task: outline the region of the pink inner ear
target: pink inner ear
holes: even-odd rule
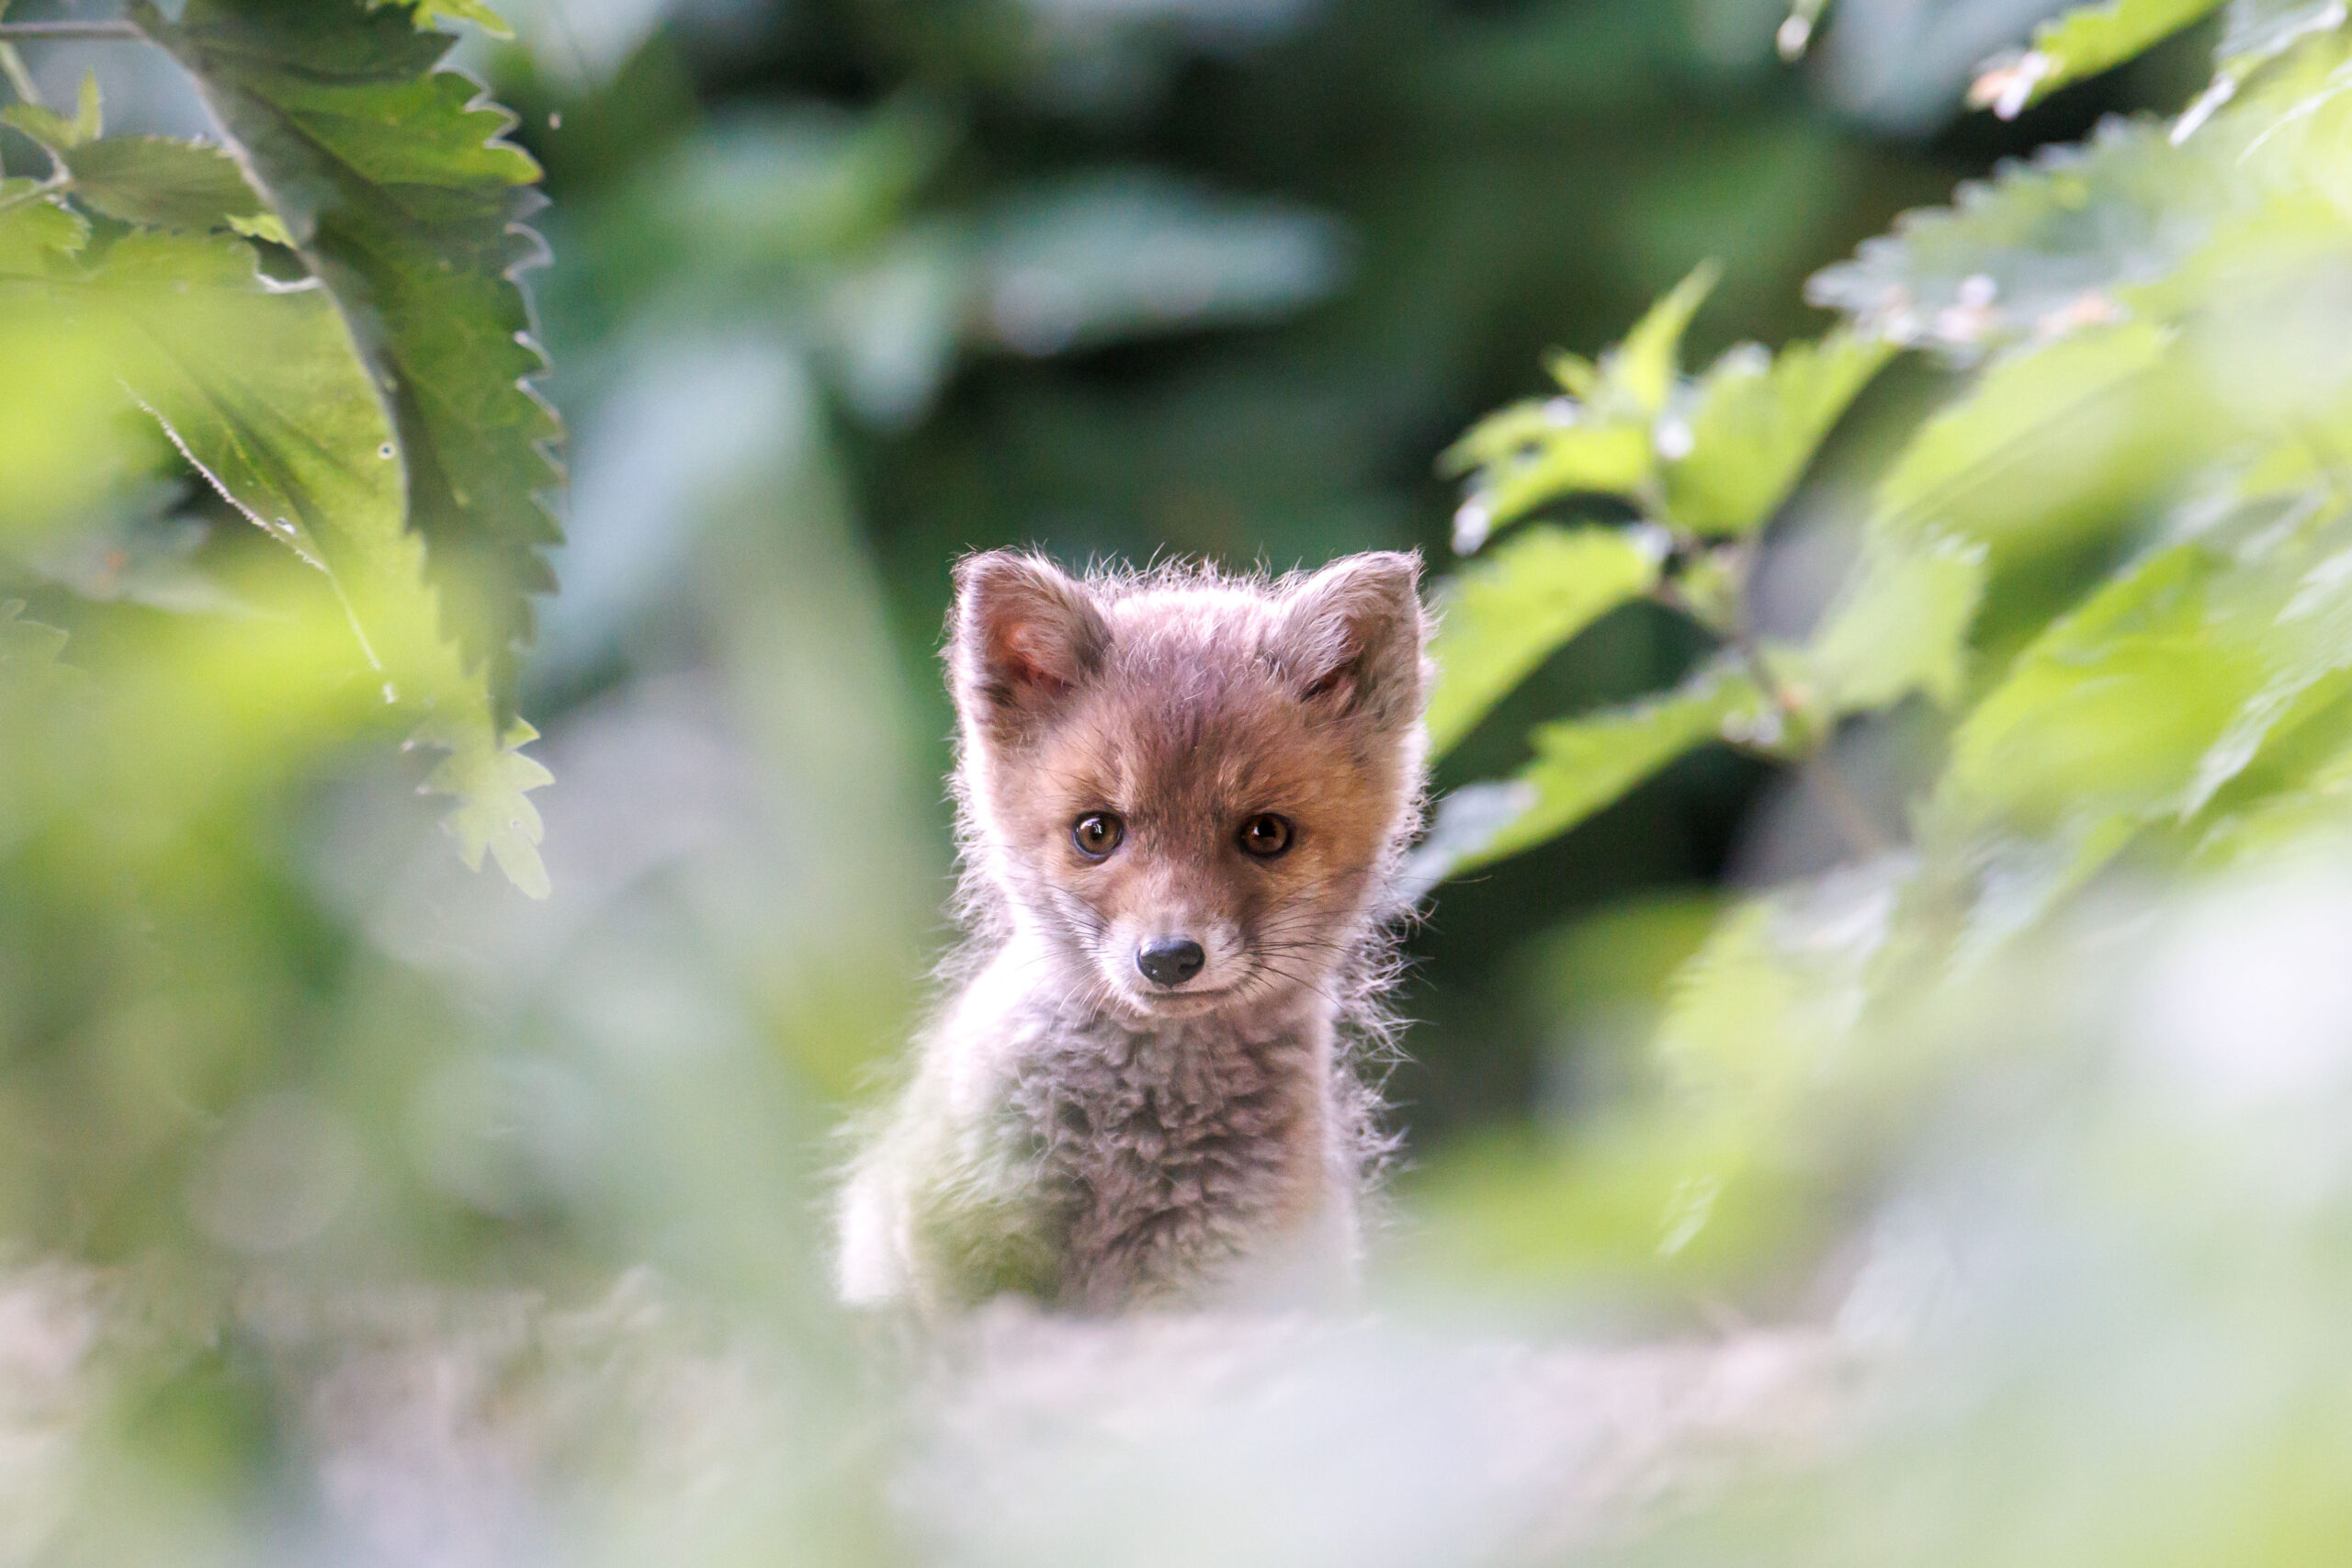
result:
[[[1011,681],[1059,694],[1070,686],[1067,670],[1067,651],[1052,632],[1033,623],[1016,621],[1001,628],[998,637],[998,666]]]
[[[1355,694],[1355,661],[1352,657],[1342,661],[1312,682],[1305,690],[1304,696],[1310,701],[1330,695],[1338,697],[1343,704],[1352,700]]]

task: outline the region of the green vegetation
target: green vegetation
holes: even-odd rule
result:
[[[2352,1535],[2346,1395],[2352,832],[2352,28],[2335,3],[2127,0],[2088,7],[1569,0],[814,0],[807,6],[467,0],[0,6],[0,1562],[485,1561],[2333,1564]],[[999,1320],[919,1378],[831,1307],[822,1233],[832,1141],[919,1020],[947,867],[935,632],[956,553],[1034,539],[1069,558],[1173,550],[1283,567],[1354,548],[1422,547],[1440,608],[1439,785],[1395,1097],[1408,1154],[1373,1278],[1384,1327],[1164,1323],[1128,1333]],[[1498,1333],[1540,1345],[1678,1341],[1682,1359],[1478,1348]]]

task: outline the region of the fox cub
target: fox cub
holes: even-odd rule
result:
[[[1326,1297],[1343,1292],[1356,1266],[1358,1191],[1379,1152],[1372,1097],[1347,1060],[1348,1032],[1378,1032],[1377,994],[1390,977],[1396,870],[1420,818],[1428,632],[1414,556],[1369,553],[1273,582],[1189,569],[1072,579],[1037,557],[999,551],[961,563],[946,660],[961,731],[957,774],[967,942],[955,995],[921,1045],[913,1079],[854,1165],[841,1206],[840,1261],[844,1299],[938,1311],[1011,1291],[1078,1310]]]

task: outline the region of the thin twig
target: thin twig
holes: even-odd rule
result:
[[[0,24],[0,39],[40,41],[144,41],[147,35],[135,24],[126,21],[33,21]]]

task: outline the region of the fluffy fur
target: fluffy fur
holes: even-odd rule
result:
[[[1371,1096],[1349,1060],[1353,1044],[1385,1032],[1376,999],[1392,976],[1395,871],[1420,818],[1428,632],[1413,556],[1372,553],[1275,581],[1191,568],[1072,579],[1039,558],[997,552],[961,563],[946,660],[959,717],[958,800],[967,945],[949,969],[956,992],[921,1043],[912,1080],[856,1162],[842,1202],[841,1280],[846,1300],[945,1309],[1012,1290],[1077,1310],[1332,1294],[1353,1276],[1359,1193],[1378,1154]],[[1198,943],[1198,974],[1155,981],[1138,966],[1143,947],[1179,939]],[[1098,854],[1075,829],[1091,817],[1116,824],[1116,843]]]

